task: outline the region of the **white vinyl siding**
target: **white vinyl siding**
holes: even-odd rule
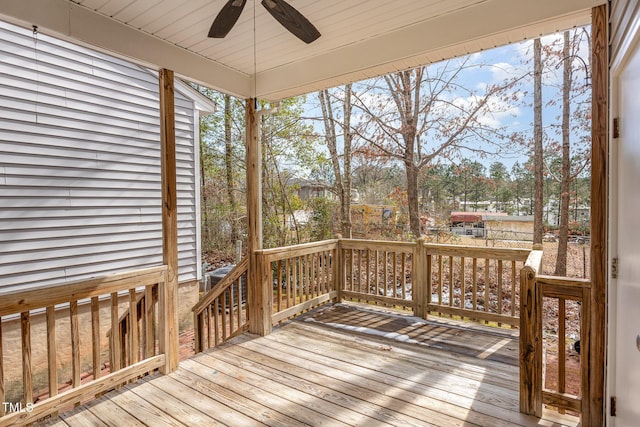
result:
[[[157,76],[144,68],[110,56],[43,35],[34,36],[30,30],[0,22],[0,292],[21,287],[58,283],[162,264],[162,236],[160,184],[159,101]],[[197,154],[194,143],[199,134],[193,100],[176,90],[176,117],[179,262],[179,281],[198,278],[199,246],[197,239]]]

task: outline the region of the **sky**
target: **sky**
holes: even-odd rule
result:
[[[463,87],[477,89],[480,94],[486,86],[492,84],[499,84],[507,78],[520,76],[533,69],[532,52],[533,41],[526,41],[476,53],[470,56],[470,61],[476,64],[486,64],[464,74],[460,81]],[[497,99],[492,100],[492,110],[497,112],[481,117],[483,124],[507,129],[509,133],[519,131],[533,134],[533,81],[530,76],[521,80],[518,89],[509,100]],[[543,72],[543,125],[549,139],[558,141],[560,137],[556,132],[560,123],[560,113],[559,102],[552,103],[561,99],[560,84],[563,70],[562,66],[556,67],[555,63],[546,66]],[[516,161],[523,163],[527,157],[526,149],[521,148],[511,153],[500,153],[499,159],[510,170]],[[307,100],[305,117],[321,117],[316,94],[309,94]],[[585,72],[583,63],[577,59],[571,58],[574,68],[574,79],[580,86],[584,84]],[[555,40],[561,48],[562,34],[557,34],[541,38],[543,46],[552,44]],[[468,94],[453,94],[452,102],[463,103],[472,102]],[[577,54],[587,62],[589,57],[587,44],[583,42]],[[487,166],[497,158],[477,159],[471,156],[471,160],[479,160]],[[313,124],[318,132],[324,133],[323,123],[318,121]],[[575,134],[571,139],[576,142],[579,135]],[[438,63],[429,67],[439,67]]]

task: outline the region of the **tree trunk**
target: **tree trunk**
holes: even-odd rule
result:
[[[230,220],[231,232],[231,240],[234,241],[238,238],[239,232],[238,234],[237,212],[238,212],[237,203],[235,199],[234,190],[235,188],[233,176],[233,165],[234,163],[232,149],[232,122],[231,99],[229,95],[224,95],[225,107],[224,125],[225,137],[225,157],[226,179],[226,183],[228,199],[231,210]]]
[[[562,159],[561,182],[559,242],[555,270],[555,275],[566,276],[567,265],[567,253],[569,225],[570,184],[571,177],[570,162],[570,91],[572,83],[572,67],[570,57],[569,32],[565,30],[564,35],[564,42],[562,55],[564,64],[563,75],[562,118]]]
[[[351,153],[353,134],[351,127],[352,95],[351,84],[345,86],[344,115],[344,125],[343,129],[344,151],[343,161],[344,167],[344,173],[342,182],[345,195],[345,199],[341,206],[342,208],[342,234],[344,238],[352,238],[352,228],[350,208],[351,202]]]
[[[411,162],[405,162],[407,181],[407,193],[409,214],[410,226],[411,231],[415,238],[419,238],[421,235],[421,228],[418,209],[418,168]]]
[[[325,136],[332,164],[336,182],[335,187],[340,203],[340,224],[342,236],[346,238],[351,238],[352,232],[350,209],[351,177],[351,153],[352,135],[350,122],[351,114],[351,85],[345,85],[345,97],[343,105],[343,142],[344,146],[343,161],[344,173],[342,173],[340,165],[340,158],[337,147],[338,143],[335,128],[335,120],[328,89],[321,91],[318,94],[323,115],[323,120],[325,128]]]
[[[541,41],[539,38],[534,40],[534,137],[534,162],[535,166],[534,177],[535,184],[534,197],[534,229],[533,244],[542,244],[543,230],[543,204],[544,200],[543,185],[544,175],[543,177],[542,116],[542,74]]]

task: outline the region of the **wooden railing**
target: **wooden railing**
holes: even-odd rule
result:
[[[419,239],[418,246],[423,245],[421,261],[425,263],[426,281],[426,294],[432,297],[426,304],[426,312],[457,316],[463,318],[516,326],[519,322],[519,286],[520,271],[531,251],[523,249],[503,249],[454,245],[423,244]]]
[[[20,332],[13,343],[7,332],[0,342],[0,367],[8,361],[6,351],[3,359],[3,342],[5,350],[20,347],[22,370],[22,397],[12,401],[7,392],[4,373],[0,369],[0,402],[10,402],[9,411],[5,411],[5,404],[0,409],[0,425],[23,425],[78,403],[159,368],[164,372],[168,372],[170,346],[168,326],[175,313],[168,300],[167,267],[163,266],[76,282],[44,287],[4,294],[0,300],[0,319],[20,315]],[[105,327],[110,325],[112,330],[120,329],[121,310],[125,304],[130,312],[137,312],[138,296],[141,292],[145,294],[143,314],[135,326],[128,329],[128,345],[123,349],[120,339],[106,340]],[[45,369],[40,372],[34,366],[33,351],[46,347]],[[69,345],[59,345],[56,335],[65,322],[69,323]],[[69,382],[61,382],[59,375],[64,359],[68,359],[71,366]],[[81,348],[90,350],[90,362],[81,359]],[[159,317],[168,321],[158,323],[158,335],[154,333],[156,312]],[[102,358],[102,350],[108,346],[110,366]],[[89,366],[89,374],[82,382],[83,366]],[[46,372],[46,383],[41,384],[34,378],[39,378]],[[44,322],[32,323],[32,318],[44,316]],[[108,319],[101,319],[101,311],[107,314]],[[90,342],[86,343],[80,338],[86,335]],[[38,401],[34,401],[34,396],[42,396]],[[154,300],[153,293],[160,297]],[[69,312],[68,317],[60,313]],[[1,338],[4,327],[0,327]]]
[[[337,259],[338,240],[327,240],[323,241],[280,248],[262,250],[258,252],[264,273],[262,275],[264,281],[263,285],[272,289],[272,297],[268,307],[272,312],[272,322],[275,324],[332,300],[337,299],[338,293],[335,286],[336,271],[340,263]]]
[[[541,417],[543,404],[554,407],[563,412],[567,410],[582,414],[583,420],[588,419],[589,403],[584,397],[589,395],[588,367],[585,355],[589,348],[590,324],[590,300],[591,284],[589,280],[541,275],[537,275],[530,271],[527,278],[523,280],[523,286],[528,289],[528,299],[525,303],[526,316],[522,317],[520,342],[521,350],[521,412]],[[579,340],[581,348],[578,371],[579,385],[577,389],[568,391],[566,381],[568,373],[566,361],[568,347],[566,305],[570,300],[580,304]],[[543,329],[545,320],[557,320],[557,337],[552,340],[544,338]],[[545,319],[544,312],[557,312],[557,319]],[[550,303],[552,310],[544,310],[545,303]],[[553,370],[553,385],[547,376]],[[554,364],[548,354],[554,354]],[[546,388],[552,384],[554,388]]]
[[[540,295],[542,300],[538,307],[540,318],[544,320],[542,312],[546,300],[554,300],[552,304],[557,306],[557,340],[544,340],[543,351],[550,351],[557,354],[557,363],[554,367],[550,362],[551,358],[540,355],[543,359],[542,387],[542,403],[557,408],[561,411],[568,410],[584,414],[588,409],[588,398],[583,400],[581,396],[589,396],[589,385],[587,363],[585,355],[589,347],[590,321],[590,300],[591,284],[589,280],[562,277],[536,276],[536,286],[540,287]],[[569,301],[580,302],[580,319],[579,336],[581,348],[585,350],[580,352],[579,359],[579,390],[567,390],[566,378],[569,373],[567,369],[567,349],[570,345],[567,339],[566,314],[566,306]],[[557,379],[554,389],[547,388],[552,385],[548,377],[552,368]],[[552,341],[556,341],[556,349],[552,348]]]
[[[193,308],[194,318],[194,344],[196,353],[218,345],[239,334],[248,330],[247,291],[247,280],[248,258],[244,258],[241,262],[232,269],[224,278],[205,294]]]
[[[341,239],[339,245],[342,263],[339,282],[340,298],[411,309],[417,316],[425,317],[429,312],[516,326],[518,323],[518,283],[521,269],[531,251],[522,249],[501,249],[454,245],[426,244],[423,238],[414,243]]]
[[[137,293],[136,298],[135,310],[131,311],[131,304],[120,317],[118,329],[114,335],[111,328],[107,331],[107,335],[111,348],[116,348],[115,344],[111,341],[115,339],[120,341],[120,357],[119,366],[127,366],[129,358],[131,354],[130,346],[134,332],[142,327],[147,333],[140,335],[141,343],[142,347],[150,351],[151,346],[155,345],[155,327],[146,328],[146,323],[151,321],[150,325],[156,325],[157,321],[154,307],[158,300],[157,288],[152,288],[151,293],[143,292]],[[110,366],[116,366],[116,361],[112,358],[116,355],[109,351],[109,360]],[[131,316],[132,311],[135,315]],[[134,323],[131,319],[135,319]]]
[[[373,303],[386,306],[415,309],[414,294],[415,273],[413,269],[414,263],[416,244],[407,242],[395,242],[349,239],[341,239],[339,246],[341,265],[338,286],[340,299]]]

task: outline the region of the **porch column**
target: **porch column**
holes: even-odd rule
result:
[[[609,155],[608,150],[608,85],[609,81],[608,52],[608,21],[606,4],[592,8],[592,49],[591,56],[592,78],[592,168],[591,191],[591,224],[590,228],[591,242],[590,254],[591,264],[591,322],[589,342],[581,345],[587,352],[583,359],[588,367],[588,378],[581,378],[584,393],[582,397],[582,412],[584,425],[604,425],[605,368],[606,337],[607,271],[607,249],[608,175],[607,164]]]
[[[167,373],[174,371],[178,366],[179,357],[178,352],[179,347],[177,307],[178,267],[177,199],[176,176],[175,110],[174,105],[174,72],[163,68],[159,72],[160,119],[161,155],[161,182],[162,204],[162,238],[163,264],[168,266],[167,282],[163,286],[164,292],[159,292],[160,306],[165,311],[160,316],[159,338],[160,344],[160,351],[164,353],[167,361],[161,371]]]
[[[268,280],[265,280],[265,266],[263,266],[261,255],[257,252],[263,248],[262,212],[262,155],[259,134],[259,124],[255,97],[245,100],[246,108],[246,185],[248,233],[248,252],[249,256],[247,302],[248,300],[249,331],[259,335],[268,335],[271,331],[271,318],[270,301],[271,295]]]

